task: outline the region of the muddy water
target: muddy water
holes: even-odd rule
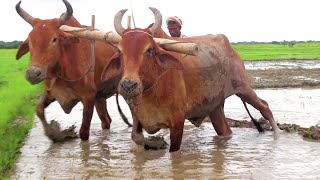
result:
[[[262,69],[260,70],[269,69],[287,69],[285,68],[292,69],[300,68],[307,69],[315,69],[320,68],[320,61],[318,60],[290,60],[288,61],[245,61],[245,66],[247,70],[253,70]]]
[[[133,146],[130,136],[131,129],[123,123],[116,109],[114,96],[108,102],[109,113],[113,119],[111,130],[101,131],[100,123],[96,114],[94,115],[89,142],[76,139],[61,143],[53,143],[44,136],[42,127],[38,119],[21,151],[21,156],[16,164],[16,170],[10,179],[145,179],[282,179],[320,179],[320,143],[305,141],[298,135],[283,132],[279,140],[274,140],[270,131],[260,135],[255,129],[243,128],[233,128],[233,135],[230,139],[217,137],[211,123],[203,123],[198,129],[186,121],[181,150],[170,154],[168,150],[148,151],[133,154],[130,150]],[[268,101],[276,119],[281,123],[296,123],[303,126],[315,125],[320,119],[319,109],[320,99],[320,89],[269,89],[256,91],[259,96]],[[65,115],[57,104],[53,103],[47,110],[48,119],[55,119],[66,127],[75,123],[79,129],[82,105],[77,105],[70,115]],[[233,96],[227,99],[225,106],[226,116],[240,120],[249,119],[240,100]],[[127,116],[131,118],[129,109],[121,97],[121,106]],[[169,143],[169,134],[167,130],[163,130],[159,134],[164,136],[165,140]],[[249,106],[253,115],[257,118],[262,117]]]
[[[281,123],[297,124],[303,127],[308,127],[313,126],[320,122],[320,89],[295,88],[293,89],[262,89],[256,90],[257,95],[268,102],[271,110],[273,111],[275,120]],[[243,119],[250,120],[249,116],[240,103],[242,101],[236,96],[232,96],[226,99],[225,108],[225,113],[227,117],[235,119]],[[249,109],[252,115],[257,118],[261,117],[260,113],[256,110],[249,104]]]

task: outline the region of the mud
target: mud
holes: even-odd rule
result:
[[[76,127],[77,126],[73,125],[66,129],[62,130],[60,123],[54,120],[50,120],[52,121],[46,126],[44,126],[45,135],[49,137],[53,142],[60,142],[67,141],[67,140],[75,138],[79,138],[79,136],[76,131]]]
[[[308,140],[312,140],[320,142],[320,128],[319,124],[312,126],[308,128],[304,127],[300,127],[302,126],[296,124],[278,123],[278,125],[280,129],[290,133],[297,133],[299,134]],[[228,123],[230,127],[241,128],[256,128],[252,122],[251,121],[241,120],[236,120],[228,118],[227,119]],[[269,121],[263,118],[260,118],[258,121],[262,126],[264,130],[271,131],[272,129],[270,125]]]
[[[269,88],[302,87],[311,87],[316,88],[320,87],[320,60],[290,60],[288,61],[245,61],[246,69],[251,79],[252,87],[256,89],[259,88]]]

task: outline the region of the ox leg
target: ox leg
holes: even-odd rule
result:
[[[41,123],[44,129],[45,135],[49,138],[55,142],[56,141],[60,141],[64,138],[63,137],[59,131],[57,134],[55,127],[48,123],[45,116],[45,108],[49,106],[51,103],[55,101],[56,100],[52,97],[45,94],[45,95],[40,96],[40,100],[36,108],[36,113],[38,117],[41,121]]]
[[[96,106],[97,113],[101,121],[101,125],[102,129],[110,129],[110,125],[112,120],[111,119],[108,113],[107,108],[106,100],[104,99],[97,99],[95,103],[95,108]]]
[[[91,122],[92,117],[94,108],[95,100],[94,102],[94,97],[93,97],[89,99],[91,100],[84,100],[83,103],[83,115],[82,124],[80,130],[80,138],[83,140],[88,140],[89,138],[89,134]]]
[[[259,110],[262,116],[269,121],[272,128],[274,132],[274,137],[277,138],[279,137],[280,131],[280,130],[275,121],[272,113],[269,107],[267,102],[259,98],[253,90],[251,90],[245,93],[237,94],[237,96],[241,98],[244,101],[252,105],[255,109]]]
[[[43,125],[43,126],[47,126],[48,124],[45,117],[45,108],[51,104],[51,103],[55,101],[55,99],[46,95],[42,95],[41,97],[40,95],[40,100],[36,107],[36,113],[39,118],[41,121]]]
[[[139,153],[144,152],[145,148],[145,141],[144,136],[142,130],[142,125],[138,120],[133,117],[133,122],[131,136],[132,140],[136,143],[135,144],[132,148],[131,151],[135,153]]]
[[[184,119],[180,120],[177,120],[179,121],[172,123],[172,125],[170,127],[170,148],[169,152],[171,152],[178,151],[180,148],[182,140],[184,124]]]
[[[133,125],[131,135],[132,140],[138,145],[144,146],[144,137],[142,131],[142,126],[140,122],[135,118],[133,116]]]
[[[216,132],[219,136],[229,136],[233,133],[232,132],[229,126],[225,117],[224,110],[224,100],[214,111],[209,114],[209,116],[211,120],[211,122]]]

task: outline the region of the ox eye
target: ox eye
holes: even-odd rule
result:
[[[151,48],[149,48],[147,49],[145,54],[149,56],[152,56],[153,54],[153,49]]]
[[[57,41],[57,37],[55,37],[52,39],[52,43],[55,43]]]
[[[118,49],[118,55],[121,56],[123,55],[122,51]]]

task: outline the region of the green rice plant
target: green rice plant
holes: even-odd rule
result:
[[[299,42],[301,43],[296,43],[292,46],[288,46],[287,44],[270,44],[272,43],[264,44],[234,44],[232,45],[235,50],[239,53],[240,57],[244,60],[282,60],[305,59],[320,59],[320,42],[302,42],[304,43]]]
[[[25,71],[27,68],[29,61],[29,56],[27,55],[17,62],[15,59],[16,49],[1,49],[0,54],[0,115],[0,179],[4,178],[12,166],[11,166],[16,160],[19,154],[18,153],[22,143],[28,132],[32,127],[35,110],[35,101],[37,96],[41,93],[42,85],[32,85],[25,80]]]

